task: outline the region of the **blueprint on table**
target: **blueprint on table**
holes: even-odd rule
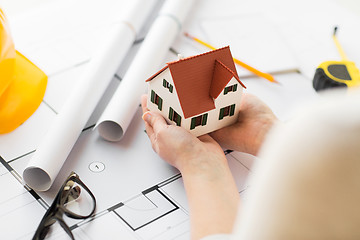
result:
[[[113,6],[126,6],[126,1],[105,0],[99,9],[95,1],[54,1],[24,14],[10,17],[14,38],[19,50],[29,57],[47,73],[49,78],[46,94],[42,103],[33,116],[12,133],[0,136],[0,188],[5,189],[0,196],[0,239],[27,239],[31,238],[44,213],[49,206],[63,181],[73,169],[97,197],[97,210],[93,219],[84,221],[66,220],[73,230],[76,239],[89,240],[118,238],[123,239],[159,240],[164,239],[190,239],[189,209],[180,172],[155,155],[144,129],[140,106],[123,140],[115,143],[108,142],[100,138],[97,131],[93,131],[93,127],[115,90],[119,86],[148,29],[154,16],[149,19],[148,24],[138,37],[88,122],[50,190],[46,192],[35,192],[22,184],[21,174],[46,131],[53,121],[72,87],[84,70],[94,47],[101,42],[101,36],[113,19],[109,17],[122,13]],[[272,18],[263,13],[268,6],[258,7],[249,14],[248,9],[255,4],[250,1],[226,0],[228,1],[204,0],[197,1],[184,26],[184,30],[209,42],[227,44],[223,37],[216,38],[216,34],[224,34],[225,30],[216,31],[221,24],[227,25],[230,20],[251,22],[255,15],[262,15],[257,25],[269,18],[266,25],[283,32],[286,27],[279,28],[278,24],[283,20],[279,15]],[[296,108],[302,105],[316,100],[317,96],[312,88],[310,79],[306,76],[294,72],[276,76],[281,85],[273,84],[263,79],[255,78],[241,79],[247,87],[246,91],[257,95],[269,105],[281,120],[290,120]],[[255,158],[246,154],[224,149],[239,192],[242,193],[247,187],[246,181]],[[284,37],[277,37],[277,42],[271,46],[277,46],[282,58],[266,66],[263,60],[258,63],[268,70],[291,69],[302,69],[301,61],[292,54],[291,35]],[[178,53],[184,56],[190,56],[209,50],[180,35],[169,51],[164,63],[178,59]],[[232,40],[231,44],[236,52],[236,57],[245,60],[250,52],[241,57],[241,44],[249,44],[259,38],[258,34],[252,35],[248,27],[248,35],[244,42]],[[67,239],[67,235],[59,226],[55,226],[51,234],[51,239]],[[69,11],[66,21],[59,19],[59,9],[64,12]],[[94,20],[92,11],[99,12],[101,8],[98,22]],[[241,33],[229,32],[229,36],[241,36]],[[78,18],[79,12],[88,12],[82,18]],[[287,58],[286,64],[282,64],[283,58]],[[249,74],[239,71],[240,76]],[[29,36],[30,31],[38,34]]]

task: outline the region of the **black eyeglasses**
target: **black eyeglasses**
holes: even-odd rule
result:
[[[94,196],[87,186],[81,181],[79,177],[75,172],[71,172],[71,173],[65,181],[61,187],[54,200],[52,204],[46,212],[39,225],[34,235],[33,240],[41,240],[45,238],[49,231],[51,226],[57,221],[60,225],[73,240],[75,239],[69,227],[65,222],[63,218],[63,214],[71,218],[76,219],[85,219],[91,217],[95,211],[96,205],[96,200]]]

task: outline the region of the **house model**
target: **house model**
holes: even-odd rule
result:
[[[162,69],[148,79],[148,98],[147,105],[149,110],[160,113],[169,123],[173,123],[184,128],[194,135],[199,136],[235,123],[238,117],[240,103],[242,92],[245,87],[238,77],[237,73],[229,47],[225,47],[219,49],[169,63]]]

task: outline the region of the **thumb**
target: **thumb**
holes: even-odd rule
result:
[[[149,111],[146,111],[143,115],[142,117],[144,121],[150,125],[153,129],[155,133],[160,131],[162,129],[166,128],[168,125],[164,118],[160,115]]]
[[[202,135],[198,137],[199,140],[206,143],[213,143],[216,141],[208,134],[204,134],[206,135]]]

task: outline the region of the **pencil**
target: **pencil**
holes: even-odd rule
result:
[[[262,72],[258,70],[239,60],[235,58],[233,58],[234,62],[240,66],[255,74],[260,77],[264,78],[269,81],[274,83],[278,83],[271,74]],[[216,48],[208,43],[205,42],[193,36],[186,32],[185,31],[184,35],[189,38],[209,48],[210,49],[215,50]]]
[[[348,59],[338,40],[336,36],[337,28],[337,27],[334,28],[333,39],[334,41],[338,51],[342,59],[342,60],[347,61]]]

